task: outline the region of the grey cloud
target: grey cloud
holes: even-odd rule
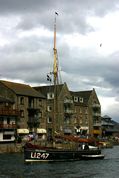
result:
[[[51,71],[53,59],[53,35],[50,37],[43,36],[33,35],[26,37],[18,37],[19,33],[25,31],[26,33],[33,29],[43,27],[53,33],[54,17],[54,12],[58,11],[59,15],[57,18],[57,25],[58,55],[60,62],[61,68],[62,80],[67,82],[68,85],[71,90],[85,90],[92,89],[93,86],[99,89],[101,94],[107,97],[116,97],[116,100],[119,101],[119,80],[118,78],[119,74],[118,70],[119,62],[119,51],[111,55],[106,57],[98,55],[95,51],[90,49],[86,49],[70,48],[69,44],[64,42],[62,38],[64,34],[77,32],[84,35],[95,30],[88,24],[87,17],[93,16],[97,16],[102,17],[108,13],[117,10],[119,6],[118,0],[74,0],[63,0],[59,1],[49,0],[0,0],[0,17],[6,17],[6,25],[12,15],[13,20],[17,17],[19,18],[18,22],[9,29],[9,26],[4,27],[0,35],[3,34],[6,38],[9,37],[9,43],[3,46],[0,46],[0,64],[1,72],[0,70],[1,77],[5,77],[9,79],[20,79],[30,84],[31,83],[47,83],[46,78],[47,73]],[[117,118],[118,113],[116,108],[116,112],[111,112],[113,116]],[[101,87],[105,89],[102,93]]]
[[[43,0],[45,1],[39,0],[34,0],[36,1],[30,0],[22,0],[18,1],[14,0],[1,0],[0,5],[1,3],[0,7],[1,13],[8,14],[8,13],[16,15],[21,16],[21,21],[18,25],[17,28],[19,28],[25,30],[35,28],[33,27],[43,26],[52,30],[52,25],[51,23],[53,19],[54,15],[53,15],[55,11],[59,11],[60,18],[58,18],[59,30],[60,32],[64,33],[68,33],[80,31],[80,33],[84,34],[86,33],[94,30],[87,22],[85,18],[92,15],[103,16],[110,10],[114,10],[116,7],[118,2],[117,0],[113,0],[113,2],[110,0],[97,1],[93,0],[85,0],[87,1],[77,0],[74,1],[70,0],[60,0],[62,1],[55,0],[57,1],[51,0]]]

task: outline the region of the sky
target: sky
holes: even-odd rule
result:
[[[67,83],[69,90],[74,91],[91,90],[95,88],[98,97],[101,105],[102,116],[107,115],[119,123],[119,47],[119,0],[54,0],[0,0],[0,79],[28,84],[31,86],[35,86],[47,84],[46,75],[52,70],[53,62],[53,45],[54,25],[55,11],[59,14],[56,18],[57,28],[57,43],[56,43],[58,55],[60,74],[62,81]]]

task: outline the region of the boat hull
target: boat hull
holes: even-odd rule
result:
[[[25,163],[32,162],[46,162],[63,161],[73,161],[89,159],[103,159],[104,157],[105,156],[101,154],[101,150],[81,150],[77,151],[71,150],[73,151],[67,150],[48,150],[32,149],[25,149],[24,152],[24,159]]]

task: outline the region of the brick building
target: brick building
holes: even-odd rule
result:
[[[75,92],[71,91],[71,95],[72,95],[75,107],[76,112],[75,119],[75,127],[77,131],[82,132],[82,134],[88,134],[94,136],[102,135],[101,134],[101,106],[96,93],[94,88],[93,90],[85,91],[81,91]]]
[[[0,96],[1,96],[7,100],[11,101],[13,103],[11,107],[12,107],[13,110],[18,110],[20,114],[19,113],[19,117],[17,120],[17,133],[21,134],[26,133],[32,132],[37,128],[38,133],[43,132],[47,133],[46,132],[45,125],[46,125],[45,120],[44,111],[43,107],[45,107],[45,97],[34,89],[28,85],[24,84],[16,83],[8,81],[5,81],[1,80],[0,83]]]
[[[75,115],[74,105],[71,94],[65,82],[64,84],[63,84],[56,86],[57,88],[54,87],[54,85],[38,87],[34,87],[36,90],[43,94],[46,98],[46,103],[47,107],[46,114],[47,121],[46,125],[47,129],[47,135],[49,140],[51,140],[55,134],[55,133],[70,134],[74,134],[74,113]],[[54,102],[55,93],[57,93],[56,99]],[[57,91],[57,92],[55,91],[56,89]]]

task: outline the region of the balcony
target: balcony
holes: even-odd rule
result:
[[[64,113],[69,114],[74,114],[76,112],[74,110],[70,109],[66,109],[65,108]]]
[[[64,104],[72,104],[73,102],[73,100],[69,99],[65,99],[64,102]]]
[[[94,108],[100,108],[101,107],[100,104],[96,104],[96,103],[91,106]]]
[[[100,117],[101,115],[102,114],[98,112],[94,112],[93,115],[95,117]]]
[[[99,126],[100,127],[101,126],[101,122],[95,122],[94,121],[93,126]]]
[[[5,115],[8,116],[16,116],[20,115],[20,112],[18,110],[14,109],[0,109],[0,115],[5,116]]]
[[[8,129],[6,128],[11,129],[16,129],[17,127],[17,125],[15,124],[1,124],[0,122],[0,130],[1,128],[4,129]]]
[[[31,110],[37,111],[40,110],[41,107],[36,107],[33,105],[28,105],[28,108],[26,109]]]

